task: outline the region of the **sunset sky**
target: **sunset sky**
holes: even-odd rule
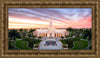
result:
[[[92,12],[91,8],[9,8],[8,13],[9,13],[8,17],[9,17],[8,21],[9,19],[9,29],[13,29],[26,28],[26,29],[31,28],[48,28],[49,22],[51,18],[53,23],[54,28],[66,28],[70,27],[75,28],[90,28],[92,27],[91,23],[92,25],[92,17],[91,10]]]

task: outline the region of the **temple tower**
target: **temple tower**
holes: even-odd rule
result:
[[[48,27],[49,31],[48,37],[54,37],[53,28],[54,30],[52,22],[52,18],[50,18],[49,29]]]

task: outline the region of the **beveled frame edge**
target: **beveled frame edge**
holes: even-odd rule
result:
[[[94,4],[96,8],[97,8],[95,13],[96,13],[96,17],[95,17],[94,20],[95,18],[98,18],[97,12],[99,11],[97,9],[98,9],[98,2],[86,2],[86,3],[83,3],[83,4],[91,4],[91,3]],[[66,2],[66,3],[58,3],[58,2],[57,3],[40,3],[39,1],[38,3],[31,3],[32,4],[36,5],[36,4],[45,4],[48,5],[48,4],[54,4],[54,5],[57,5],[57,4],[69,4],[69,2]],[[95,47],[96,49],[94,49],[94,51],[92,51],[92,53],[83,53],[84,56],[85,54],[89,55],[92,54],[92,55],[96,55],[97,50],[96,49],[98,48],[96,47],[97,45]],[[3,51],[3,55],[11,55],[12,54],[6,53],[7,50],[4,49],[4,51]],[[6,4],[20,4],[20,3],[4,3],[3,7],[5,8],[5,6]],[[78,4],[82,4],[82,3],[79,2],[70,2],[71,4],[77,4],[78,3]],[[5,34],[6,28],[4,28],[5,29],[4,34]],[[2,19],[7,19],[7,16],[5,18]],[[30,3],[25,3],[25,4],[30,4]],[[96,43],[97,41],[96,41],[96,38],[95,41],[96,41],[95,44],[98,44]],[[4,27],[6,24],[5,24],[5,21],[4,22],[5,25],[3,26]],[[95,24],[96,25],[96,21],[94,22]],[[4,11],[3,12],[4,15],[5,15]],[[71,51],[71,53],[69,53],[71,55],[72,51]],[[21,55],[25,55],[25,54],[21,54]],[[6,47],[3,45],[4,48]],[[4,9],[3,10],[8,11]],[[5,42],[3,38],[3,41]],[[16,55],[16,54],[13,54],[13,55]],[[57,55],[57,54],[54,54],[54,55]],[[75,55],[78,55],[78,54],[75,54]],[[8,43],[6,42],[6,44]],[[50,54],[52,54],[51,52]],[[62,54],[64,54],[63,52]],[[33,55],[32,53],[31,55]],[[36,55],[37,53],[35,54]],[[97,33],[95,32],[95,33]],[[92,33],[92,34],[94,34]],[[23,3],[24,4],[24,3]],[[97,20],[97,19],[96,19]],[[6,21],[7,22],[7,21]],[[95,26],[96,27],[96,26]],[[97,29],[97,28],[96,28]],[[96,31],[96,30],[95,30]],[[5,44],[5,43],[4,43]],[[93,46],[92,47],[93,47]],[[10,52],[10,51],[9,51]],[[46,51],[45,51],[46,52]],[[62,51],[61,51],[62,52]],[[29,53],[30,54],[30,53]],[[49,53],[48,53],[49,54]],[[74,54],[74,53],[73,53]]]

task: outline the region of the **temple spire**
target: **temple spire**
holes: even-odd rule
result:
[[[51,29],[53,29],[52,26],[52,18],[50,16],[50,20],[49,29],[49,35],[50,33],[49,37],[52,37],[53,30]]]
[[[50,25],[52,25],[52,17],[50,15]]]

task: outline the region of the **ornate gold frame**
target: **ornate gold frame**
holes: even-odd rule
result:
[[[99,57],[100,55],[97,55],[100,53],[100,49],[99,49],[100,47],[98,46],[100,43],[97,41],[100,41],[99,33],[100,33],[99,27],[100,27],[99,23],[100,15],[99,17],[100,13],[99,6],[100,4],[98,0],[93,1],[87,0],[81,1],[83,0],[79,1],[80,0],[75,1],[71,0],[73,1],[67,0],[68,1],[62,0],[55,0],[53,3],[53,0],[52,1],[46,0],[43,1],[41,0],[36,1],[38,0],[31,1],[33,0],[26,1],[26,0],[17,1],[9,0],[11,1],[4,0],[6,1],[1,0],[3,1],[0,1],[0,24],[1,22],[0,27],[1,27],[0,32],[1,36],[0,34],[0,48],[1,46],[0,53],[0,57],[16,57],[16,58],[20,56],[23,57],[27,56],[28,57],[45,57],[49,56],[56,57],[94,57],[92,58],[97,57]],[[92,50],[8,50],[8,39],[7,41],[8,37],[8,8],[91,8],[92,10]]]

